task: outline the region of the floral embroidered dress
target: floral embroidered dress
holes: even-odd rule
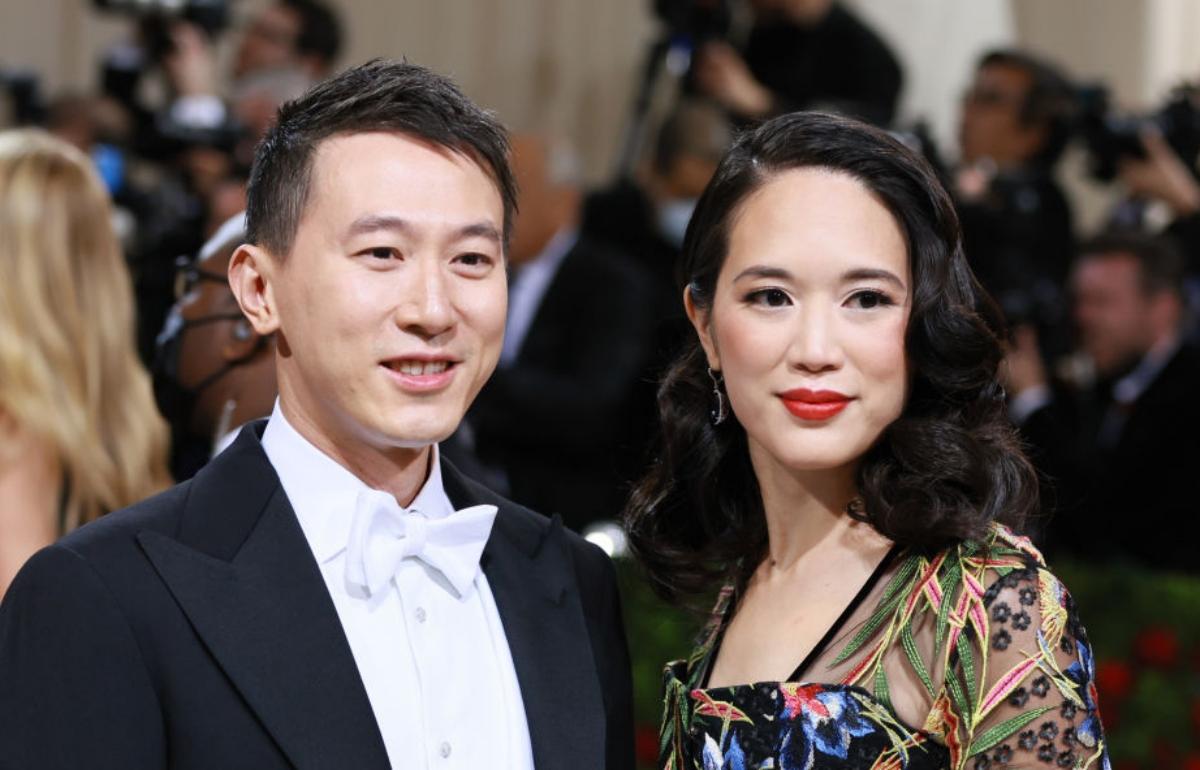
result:
[[[1009,767],[1109,769],[1096,700],[1092,653],[1070,597],[1030,542],[997,525],[986,543],[962,543],[931,558],[901,553],[859,597],[814,653],[789,682],[766,682],[714,688],[705,685],[734,602],[733,589],[723,590],[701,644],[688,660],[668,664],[659,766],[667,770],[809,770],[813,768],[871,768],[879,770],[937,768],[988,770]]]

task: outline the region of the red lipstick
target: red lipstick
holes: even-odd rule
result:
[[[792,414],[804,420],[817,422],[830,419],[842,411],[850,402],[852,398],[836,391],[826,390],[812,390],[800,388],[787,391],[779,395],[785,406]]]

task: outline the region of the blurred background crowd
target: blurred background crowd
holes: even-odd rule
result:
[[[510,299],[507,332],[498,370],[444,452],[469,473],[531,508],[555,514],[620,557],[623,537],[615,523],[655,428],[655,380],[688,328],[672,270],[692,208],[735,133],[767,117],[799,109],[834,110],[883,126],[930,158],[957,201],[967,258],[1009,322],[1003,378],[1010,411],[1042,476],[1044,513],[1031,534],[1075,592],[1100,654],[1101,700],[1117,764],[1132,767],[1200,766],[1200,390],[1200,5],[1175,0],[1036,2],[1032,0],[613,0],[412,0],[384,5],[355,0],[6,0],[0,15],[0,594],[27,555],[69,529],[193,475],[249,421],[269,414],[275,397],[274,344],[243,321],[224,278],[230,256],[244,235],[245,188],[254,146],[281,105],[340,67],[376,56],[405,57],[448,73],[514,130],[513,163],[520,186],[520,210],[509,255]],[[631,566],[623,565],[642,720],[654,730],[659,664],[687,649],[695,618],[651,601]]]

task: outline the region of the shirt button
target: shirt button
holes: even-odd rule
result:
[[[419,607],[415,611],[415,615],[416,619],[419,623],[423,623],[427,620],[427,615],[426,611],[423,607]]]
[[[443,742],[440,746],[440,753],[443,758],[448,758],[451,753],[451,746],[449,742]]]

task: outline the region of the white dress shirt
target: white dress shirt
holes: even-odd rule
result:
[[[460,598],[440,573],[416,558],[406,558],[385,591],[368,597],[347,584],[345,562],[356,498],[367,485],[310,443],[289,424],[277,403],[263,435],[262,446],[275,469],[317,561],[349,643],[393,768],[534,768],[521,692],[503,626],[485,574],[480,569],[472,590]],[[431,519],[455,513],[443,487],[439,454],[435,445],[426,482],[409,508]]]

